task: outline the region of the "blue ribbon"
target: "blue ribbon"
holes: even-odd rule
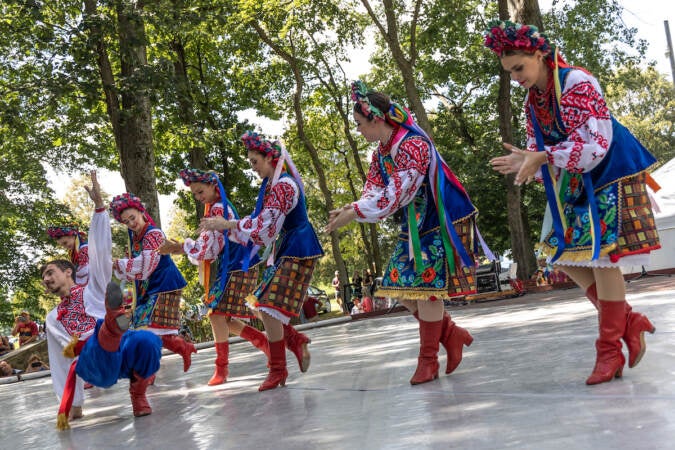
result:
[[[259,251],[259,246],[255,245],[252,241],[248,241],[246,245],[247,250],[244,254],[242,261],[242,269],[244,272],[248,272],[250,264],[252,257]],[[255,219],[260,213],[262,209],[264,201],[264,197],[267,186],[269,182],[269,178],[267,177],[263,179],[257,198],[255,209],[251,215],[251,219]]]

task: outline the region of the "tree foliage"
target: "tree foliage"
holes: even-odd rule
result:
[[[90,216],[76,186],[65,200],[58,200],[45,179],[47,164],[66,174],[81,173],[92,167],[138,169],[136,177],[161,193],[177,195],[174,224],[163,224],[170,237],[193,236],[202,210],[185,190],[175,191],[179,170],[189,166],[218,171],[231,200],[243,216],[253,209],[258,183],[249,170],[239,135],[256,126],[242,119],[244,111],[282,122],[284,130],[256,129],[283,139],[304,178],[310,217],[328,254],[316,269],[316,280],[329,280],[337,267],[344,278],[356,268],[381,267],[396,239],[397,225],[392,219],[376,225],[352,224],[331,236],[321,233],[329,210],[359,198],[373,149],[353,129],[349,83],[356,76],[411,108],[427,125],[439,149],[465,186],[480,212],[479,226],[492,249],[503,253],[511,248],[505,204],[506,181],[487,166],[488,159],[502,152],[497,109],[499,62],[481,45],[485,23],[497,16],[497,1],[421,0],[290,0],[214,0],[134,2],[129,0],[73,1],[5,0],[0,6],[0,202],[0,298],[0,323],[5,323],[24,306],[39,317],[51,306],[37,283],[37,262],[58,252],[43,231],[57,217]],[[646,47],[622,21],[619,2],[554,1],[552,10],[542,12],[543,25],[569,62],[589,68],[603,84],[611,110],[663,161],[673,156],[673,88],[663,75],[637,65]],[[521,239],[536,241],[544,200],[541,187],[529,186],[521,191],[522,213],[531,233]],[[522,91],[516,87],[510,96],[515,145],[523,143]],[[177,260],[190,285],[183,294],[192,305],[200,302],[201,290],[194,267],[181,257]],[[371,55],[361,71],[346,70],[350,56],[365,52]],[[115,226],[116,256],[124,250],[126,231]],[[143,145],[132,145],[138,135]]]

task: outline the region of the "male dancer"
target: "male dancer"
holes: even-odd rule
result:
[[[87,286],[75,284],[75,269],[70,261],[60,259],[54,260],[42,266],[41,271],[43,283],[47,291],[60,297],[62,302],[47,315],[47,334],[52,380],[55,392],[62,399],[56,424],[59,429],[69,429],[68,418],[75,419],[82,417],[82,405],[84,400],[83,379],[99,387],[110,387],[120,378],[130,378],[130,391],[134,416],[148,415],[152,411],[145,396],[148,378],[158,370],[161,356],[161,340],[151,333],[143,331],[126,331],[130,321],[124,314],[121,291],[115,283],[111,283],[112,265],[112,242],[109,218],[102,200],[95,172],[91,172],[92,187],[85,187],[96,208],[90,225],[90,274]]]

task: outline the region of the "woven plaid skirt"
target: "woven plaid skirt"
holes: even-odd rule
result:
[[[182,289],[172,291],[153,294],[138,302],[134,310],[133,317],[133,327],[137,329],[145,327],[172,329],[180,329],[180,319],[181,317],[180,304]]]
[[[248,295],[255,290],[258,280],[259,271],[257,266],[249,268],[248,273],[240,270],[230,272],[228,280],[223,294],[219,301],[214,305],[210,305],[212,314],[229,316],[238,318],[251,319],[255,316],[246,304],[245,300]]]
[[[303,259],[288,257],[283,257],[272,266],[267,267],[263,274],[262,281],[255,290],[246,300],[248,304],[255,308],[269,308],[287,317],[295,317],[299,316],[318,257]]]

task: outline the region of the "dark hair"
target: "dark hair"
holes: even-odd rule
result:
[[[4,360],[1,361],[4,362],[7,364],[6,368],[0,369],[0,376],[7,376],[12,375],[13,371],[13,369],[11,365],[8,361]]]
[[[370,103],[384,113],[386,117],[391,105],[391,101],[390,97],[386,94],[380,92],[374,91],[369,91],[366,95]],[[353,109],[356,113],[357,112],[365,117],[370,121],[374,120],[373,113],[364,113],[362,110],[362,106],[361,102],[355,102]]]
[[[40,272],[41,276],[43,275],[49,265],[54,265],[62,271],[69,269],[71,270],[71,277],[74,282],[76,273],[75,267],[70,261],[63,259],[57,259],[51,261],[44,264],[40,267]]]

